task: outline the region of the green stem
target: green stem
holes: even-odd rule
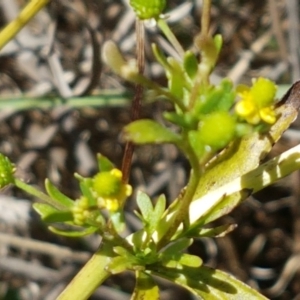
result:
[[[136,18],[136,35],[137,45],[136,45],[138,73],[143,75],[145,66],[145,37],[144,26],[142,21]],[[124,152],[122,162],[122,180],[124,183],[128,183],[132,164],[132,160],[134,152],[134,145],[131,141],[127,141]],[[136,84],[134,88],[134,95],[131,108],[131,120],[134,121],[140,119],[142,101],[144,92],[143,86],[140,84]]]
[[[158,27],[160,28],[169,41],[173,46],[175,50],[179,53],[180,57],[183,57],[185,52],[181,45],[173,33],[170,29],[167,23],[164,19],[159,19],[157,22]]]
[[[18,111],[25,110],[33,108],[50,109],[55,107],[64,105],[69,106],[75,108],[80,108],[89,106],[96,107],[123,107],[130,104],[131,94],[122,91],[102,90],[100,94],[96,95],[80,97],[72,97],[67,99],[63,99],[62,97],[53,96],[35,97],[31,97],[27,95],[23,95],[19,97],[9,98],[0,98],[0,108],[6,108],[8,107]]]
[[[19,188],[29,194],[36,197],[41,200],[54,207],[61,210],[61,209],[65,209],[65,207],[59,203],[54,200],[46,194],[40,191],[36,188],[16,178],[14,182],[15,186]]]
[[[31,0],[24,8],[19,14],[16,19],[9,23],[0,33],[0,50],[12,39],[13,39],[18,32],[39,12],[42,8],[48,4],[49,0]]]
[[[210,16],[211,4],[211,0],[204,0],[203,3],[201,19],[201,36],[203,37],[207,37],[209,34]]]
[[[207,58],[211,56],[207,52],[206,54],[207,48],[202,46],[209,43],[210,37],[209,32],[210,20],[211,0],[204,0],[203,3],[201,18],[201,31],[198,36],[196,36],[195,40],[195,44],[200,48],[201,56],[201,61],[199,65],[198,70],[195,81],[194,80],[194,85],[191,91],[189,102],[189,109],[193,109],[196,102],[199,94],[199,90],[202,84],[209,85],[209,77],[211,70],[211,61]]]
[[[190,205],[193,199],[198,186],[201,175],[203,171],[201,168],[197,157],[190,145],[188,141],[187,134],[183,133],[184,140],[181,146],[178,146],[181,148],[188,158],[192,168],[190,178],[183,196],[178,207],[173,221],[170,227],[158,243],[158,249],[160,249],[166,245],[171,239],[174,234],[182,223],[189,222],[188,217],[189,219],[189,211]]]
[[[105,242],[104,241],[100,248],[90,259],[86,264],[72,280],[62,293],[58,296],[57,300],[84,300],[88,299],[99,286],[111,275],[106,269],[111,259],[114,254],[112,250],[112,245]]]
[[[176,97],[171,93],[167,90],[161,87],[161,86],[142,75],[139,74],[135,76],[135,77],[132,81],[136,83],[138,83],[146,87],[155,91],[161,95],[162,96],[164,96],[173,102],[184,112],[186,111],[186,108],[181,100],[182,99],[180,99]]]

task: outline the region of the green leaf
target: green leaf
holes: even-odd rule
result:
[[[176,254],[180,253],[185,250],[192,244],[193,240],[189,238],[180,238],[182,239],[177,239],[177,240],[171,243],[164,248],[160,255],[162,257],[174,257],[174,254]]]
[[[137,272],[136,281],[136,285],[133,293],[131,297],[131,300],[145,300],[147,299],[156,300],[160,299],[159,294],[159,289],[157,285],[151,276],[144,272]]]
[[[140,210],[144,220],[148,223],[153,213],[153,206],[151,200],[147,194],[143,192],[139,191],[138,190],[137,197],[137,204]]]
[[[126,257],[130,259],[133,256],[131,252],[128,251],[128,250],[121,246],[117,246],[113,247],[113,252],[119,255],[119,256]]]
[[[199,268],[186,267],[184,265],[182,270],[158,267],[156,270],[150,270],[153,275],[160,276],[177,284],[185,288],[201,299],[210,300],[236,300],[245,299],[266,300],[268,299],[247,285],[226,273],[221,271],[202,266]]]
[[[39,203],[35,203],[34,202],[33,207],[37,213],[41,215],[42,220],[46,222],[64,222],[71,221],[73,220],[73,216],[72,212],[68,211],[61,211],[47,204]]]
[[[110,217],[115,230],[116,230],[117,233],[121,234],[125,229],[125,224],[124,211],[121,209],[117,211],[110,214]]]
[[[148,120],[144,119],[145,120],[140,120],[133,122],[126,126],[124,130],[126,139],[133,142],[137,144],[158,143],[180,143],[180,136],[172,132],[160,124],[152,120]]]
[[[197,118],[193,115],[191,113],[187,112],[183,114],[179,114],[176,112],[164,112],[163,115],[166,120],[173,123],[174,124],[179,126],[190,130],[192,129],[196,129],[198,124],[198,122]]]
[[[50,205],[42,203],[34,203],[33,206],[33,208],[41,217],[43,219],[49,215],[54,213],[59,212],[59,210]]]
[[[89,179],[83,179],[85,180],[81,180],[79,185],[80,187],[81,192],[83,196],[85,196],[88,200],[90,208],[97,205],[97,200],[93,195],[91,191],[91,182],[93,182]]]
[[[158,62],[162,65],[166,72],[167,71],[171,71],[171,67],[165,56],[158,46],[154,43],[152,43],[152,50],[155,57]]]
[[[99,153],[97,155],[97,160],[99,171],[103,172],[107,172],[111,171],[114,167],[114,164],[106,157]]]
[[[203,263],[202,259],[200,257],[193,255],[185,253],[182,253],[180,257],[179,262],[181,265],[189,267],[196,268],[200,267]]]
[[[193,232],[189,232],[188,235],[194,238],[201,237],[214,237],[216,238],[223,237],[232,231],[237,227],[237,224],[226,224],[217,227],[211,228],[201,228],[198,232],[198,233],[193,234]]]
[[[74,204],[74,201],[65,195],[60,192],[50,181],[51,180],[47,179],[45,181],[45,187],[47,192],[51,198],[61,204],[67,208],[72,208]]]
[[[117,256],[117,257],[112,258],[110,263],[108,264],[107,269],[111,274],[117,274],[133,268],[133,266],[136,262],[133,258],[129,259],[126,255],[126,257]]]
[[[144,241],[145,241],[147,237],[146,233],[144,229],[142,229],[135,232],[128,237],[128,240],[132,243],[134,247],[134,251],[137,252],[138,252],[142,249],[144,245]]]
[[[157,229],[156,228],[164,213],[166,208],[166,199],[165,195],[161,194],[158,198],[150,221],[151,227],[153,227],[153,229]]]
[[[180,99],[182,99],[184,95],[184,88],[187,84],[186,79],[184,75],[184,72],[179,62],[172,57],[168,57],[168,61],[171,66],[171,70],[167,72],[167,78],[169,79],[168,84],[169,89],[172,94],[176,97]]]
[[[197,268],[201,266],[203,262],[201,258],[197,256],[188,254],[186,253],[175,253],[170,257],[164,257],[162,260],[162,265],[168,268],[175,268],[179,270],[184,268],[182,267],[184,266],[189,266],[187,267]]]
[[[198,61],[195,55],[192,51],[186,51],[184,56],[183,65],[184,69],[188,75],[191,79],[194,79],[197,73],[198,69]]]
[[[209,203],[207,203],[210,209],[206,210],[204,204],[199,212],[198,210],[199,219],[193,224],[192,224],[190,228],[194,228],[194,226],[198,226],[199,224],[204,225],[209,223],[223,216],[228,214],[245,199],[251,194],[252,190],[248,190],[244,190],[235,192],[236,193],[229,194],[225,194],[217,201],[212,205]],[[202,215],[201,216],[201,211],[205,211],[206,212]]]
[[[90,227],[80,231],[73,231],[61,230],[52,226],[49,226],[48,229],[52,232],[59,235],[69,237],[81,237],[89,235],[97,231],[99,229],[95,227]]]
[[[216,48],[218,52],[218,54],[221,50],[223,43],[223,39],[221,34],[218,34],[214,36],[214,43]]]
[[[43,218],[43,221],[50,223],[61,222],[66,222],[71,221],[73,220],[73,216],[72,212],[68,211],[61,211],[54,213],[47,216],[48,217]]]
[[[137,203],[139,208],[141,212],[141,216],[138,212],[135,212],[137,216],[141,219],[144,224],[144,228],[147,233],[148,237],[152,236],[152,235],[157,228],[160,221],[165,210],[166,206],[166,200],[164,195],[161,195],[158,199],[155,207],[154,208],[151,199],[144,193],[139,191],[137,197]]]
[[[206,152],[207,147],[204,146],[206,146],[202,139],[201,132],[198,130],[191,130],[188,132],[188,136],[189,142],[193,149],[199,160],[200,162],[201,160],[201,158],[204,157],[204,153]],[[209,150],[211,149],[209,148],[208,148]]]
[[[179,206],[179,199],[176,199],[168,208],[165,212],[161,219],[159,221],[155,235],[153,235],[155,243],[156,242],[157,242],[163,237],[166,232],[172,225],[176,217],[176,212]]]
[[[202,96],[200,101],[196,105],[195,110],[198,115],[203,114],[209,114],[216,111],[221,111],[228,112],[232,106],[234,102],[236,94],[233,88],[232,82],[228,79],[224,79],[218,86],[213,87],[209,90]]]

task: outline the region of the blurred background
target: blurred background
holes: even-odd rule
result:
[[[48,178],[70,197],[77,198],[80,192],[73,176],[75,171],[84,176],[90,176],[97,171],[95,154],[100,152],[109,157],[120,168],[124,144],[121,133],[122,127],[130,121],[130,106],[132,87],[113,74],[101,61],[101,48],[104,41],[112,39],[118,44],[127,59],[134,58],[136,42],[135,31],[135,16],[126,0],[53,0],[13,40],[0,51],[0,151],[17,164],[17,174],[26,181],[43,189],[44,179]],[[218,225],[234,221],[239,227],[226,237],[218,239],[200,239],[191,247],[190,252],[201,256],[207,265],[225,270],[265,294],[268,298],[278,300],[300,299],[300,178],[298,171],[278,183],[252,196],[231,214],[218,221]],[[297,0],[255,0],[251,1],[213,0],[211,32],[223,34],[224,44],[218,65],[211,77],[212,82],[217,83],[226,75],[235,83],[250,83],[252,78],[262,76],[270,78],[278,84],[278,98],[282,96],[291,84],[300,78],[300,45],[299,4]],[[13,188],[7,188],[0,193],[0,300],[54,300],[66,285],[99,246],[101,238],[94,236],[78,239],[63,238],[50,233],[31,208],[32,199]],[[131,184],[138,189],[145,191],[153,198],[164,192],[171,202],[187,181],[188,165],[176,148],[171,145],[138,147],[134,156],[131,179]],[[168,22],[185,49],[194,49],[193,40],[200,28],[201,1],[167,0]],[[169,56],[174,54],[169,44],[156,28],[145,23],[146,41],[146,75],[162,84],[166,83],[162,67],[155,61],[151,52],[151,43],[156,42]],[[90,299],[129,299],[134,286],[134,276],[130,273],[125,273],[109,279]],[[300,142],[299,121],[297,120],[275,147],[269,157],[277,155]],[[1,27],[16,17],[27,1],[13,0],[0,0]],[[158,279],[162,290],[161,299],[194,299],[189,293],[165,281]],[[168,104],[144,103],[141,116],[160,119],[162,110]],[[127,206],[128,230],[136,230],[138,223],[132,212],[135,208],[134,198]]]

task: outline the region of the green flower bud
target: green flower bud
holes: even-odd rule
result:
[[[14,182],[14,178],[15,166],[10,161],[7,157],[0,153],[0,188],[2,188],[9,184]]]
[[[201,125],[200,132],[201,138],[204,144],[209,146],[213,148],[214,150],[218,150],[223,148],[228,145],[229,142],[234,138],[236,125],[235,119],[227,112],[223,111],[217,111],[219,112],[214,112],[204,117]]]
[[[157,19],[165,7],[166,5],[166,1],[164,0],[130,0],[130,4],[138,17],[143,20],[148,19],[154,18]]]
[[[121,175],[112,173],[113,172],[101,172],[103,173],[99,173],[94,177],[93,184],[93,189],[96,193],[98,197],[102,197],[104,198],[117,196],[120,191],[122,186]],[[115,172],[119,170],[115,169],[114,168]]]

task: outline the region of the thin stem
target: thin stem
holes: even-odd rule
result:
[[[204,37],[208,36],[209,32],[210,20],[211,0],[203,0],[203,5],[201,19],[201,36]]]
[[[145,63],[144,44],[145,44],[144,39],[144,29],[143,24],[141,20],[137,19],[136,22],[136,26],[137,48],[137,61],[139,74],[143,74],[144,70]],[[127,183],[129,180],[130,173],[133,153],[134,151],[134,147],[133,143],[129,141],[126,144],[122,164],[123,181]],[[132,116],[132,121],[139,119],[140,115],[141,103],[143,95],[143,86],[139,83],[135,85],[135,90],[134,99],[133,99],[131,112]]]
[[[199,181],[199,175],[192,171],[188,185],[180,204],[177,210],[175,218],[171,226],[160,241],[158,243],[158,249],[160,249],[164,247],[170,241],[172,237],[175,233],[182,222],[187,221],[186,219],[190,217],[188,213],[190,204],[192,201],[198,185]]]
[[[46,194],[40,191],[36,188],[16,178],[14,183],[16,187],[17,187],[29,194],[36,197],[41,200],[54,207],[58,209],[65,209],[65,207],[59,203],[55,201],[50,197]]]
[[[51,108],[64,105],[69,106],[74,108],[78,108],[90,106],[95,107],[123,107],[127,106],[130,102],[130,98],[131,94],[127,93],[110,90],[102,90],[101,94],[89,96],[81,97],[73,97],[66,99],[59,97],[53,96],[41,97],[37,97],[26,95],[22,97],[14,97],[8,98],[0,97],[0,109],[8,107],[18,111],[34,108],[40,108],[44,109]]]
[[[139,76],[134,80],[140,83],[144,86],[155,91],[162,96],[164,96],[173,102],[184,112],[187,110],[182,101],[171,93],[169,90],[163,88],[158,84],[147,78],[143,76]]]
[[[199,91],[200,88],[203,83],[208,84],[209,82],[210,65],[208,64],[207,59],[205,52],[202,51],[202,60],[199,66],[195,81],[194,80],[194,85],[190,95],[189,108],[191,110],[194,106],[198,97]],[[211,0],[203,0],[203,4],[201,18],[201,31],[199,35],[197,36],[195,40],[195,41],[197,45],[197,40],[201,40],[203,41],[207,40],[209,36],[210,16],[211,4]]]
[[[186,133],[183,133],[184,139],[185,139],[181,147],[184,152],[188,158],[190,162],[192,169],[189,181],[185,192],[183,196],[177,209],[176,214],[171,226],[164,235],[162,239],[158,242],[158,249],[160,249],[166,245],[171,239],[174,234],[177,230],[181,223],[188,221],[190,221],[186,219],[189,218],[189,208],[191,203],[193,199],[198,186],[201,175],[203,171],[200,166],[198,159],[192,148],[190,146],[188,140],[187,142],[187,137]]]
[[[178,53],[181,56],[179,57],[183,57],[185,52],[181,45],[173,33],[170,29],[167,23],[164,19],[159,19],[157,22],[158,27],[160,28],[174,48]]]
[[[13,39],[18,32],[40,11],[43,7],[47,5],[50,0],[31,0],[23,9],[19,14],[17,18],[8,24],[0,33],[0,50],[12,39]]]

